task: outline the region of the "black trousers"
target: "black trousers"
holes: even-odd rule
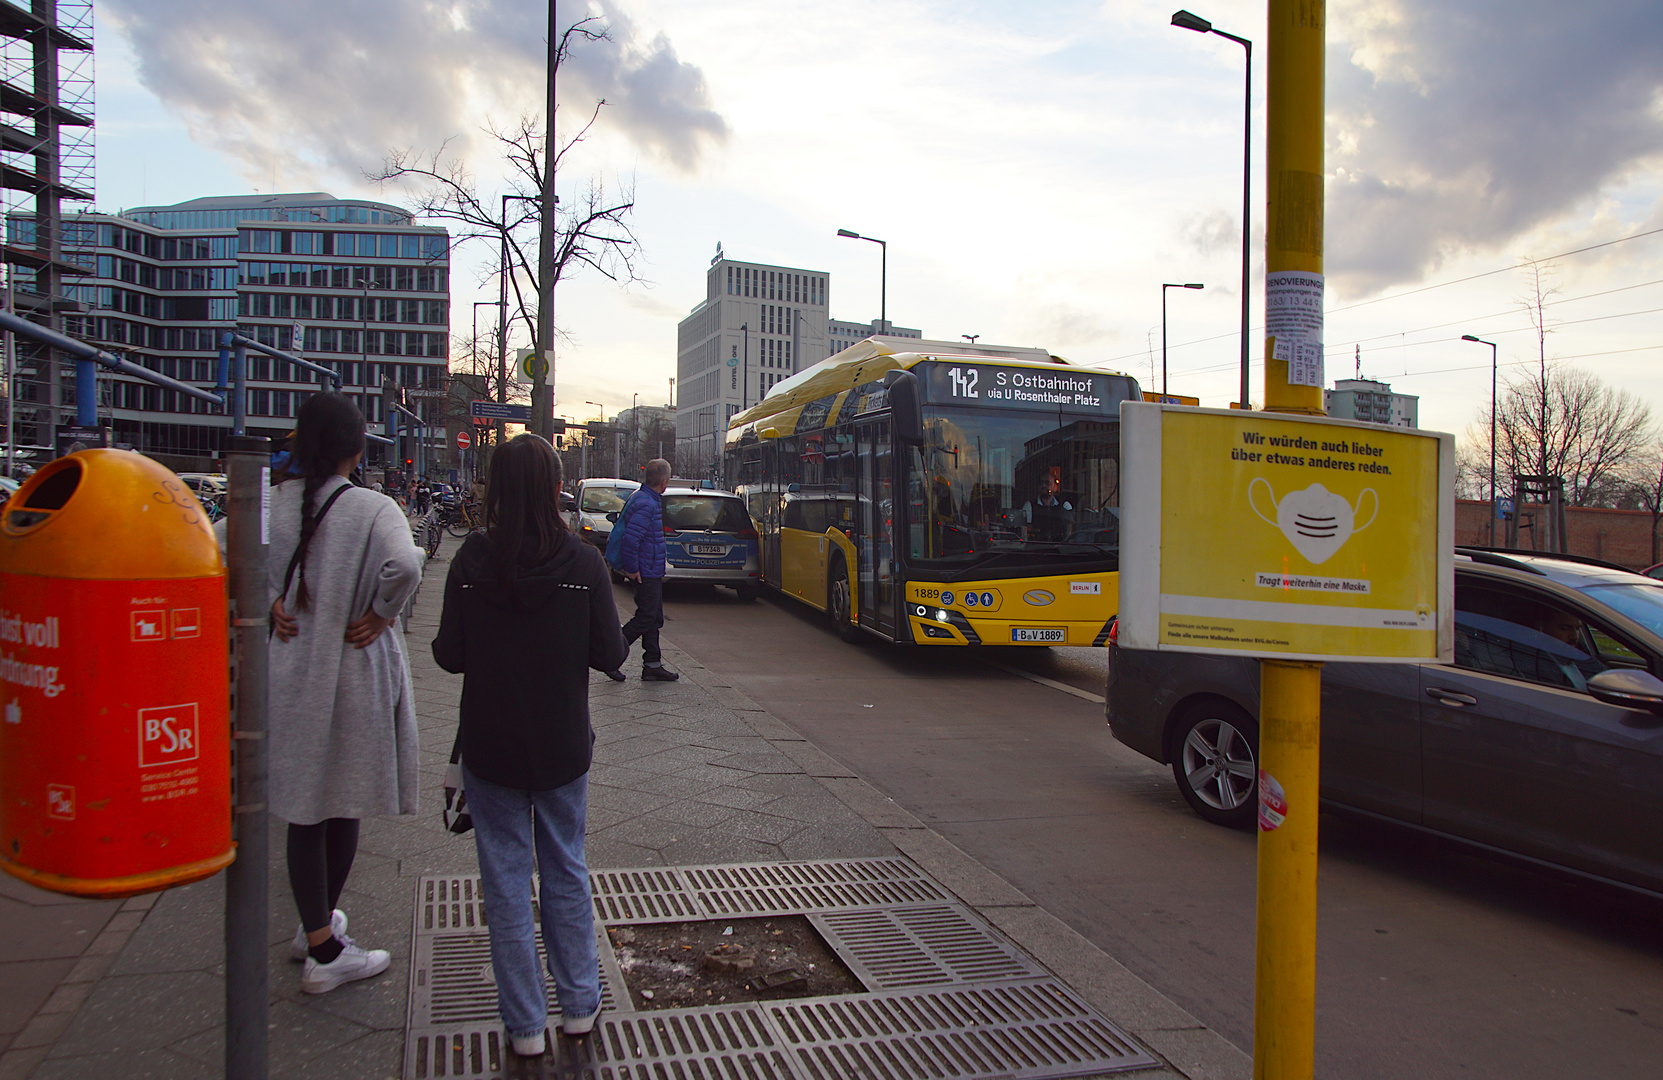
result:
[[[358,819],[333,818],[311,825],[289,824],[287,836],[287,861],[291,887],[304,930],[310,933],[329,927],[354,860],[359,836],[360,823]]]
[[[642,642],[644,667],[657,667],[662,665],[662,659],[659,632],[664,623],[662,600],[663,592],[663,578],[643,578],[637,583],[635,592],[636,608],[634,615],[622,628],[626,643],[633,644],[637,639]]]

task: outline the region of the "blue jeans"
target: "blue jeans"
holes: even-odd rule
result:
[[[601,1001],[595,925],[584,853],[587,775],[557,789],[529,792],[490,784],[468,772],[464,761],[464,789],[474,825],[500,1013],[511,1037],[528,1037],[544,1031],[548,1021],[544,984],[536,953],[530,887],[534,859],[540,879],[539,904],[549,971],[555,982],[558,1006],[564,1017],[593,1015]]]

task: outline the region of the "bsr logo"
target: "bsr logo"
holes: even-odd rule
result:
[[[198,719],[197,704],[160,707],[140,710],[138,714],[140,733],[140,767],[151,767],[193,760],[198,756]]]

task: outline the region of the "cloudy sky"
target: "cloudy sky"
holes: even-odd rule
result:
[[[841,226],[889,241],[889,317],[930,337],[1032,345],[1159,384],[1161,282],[1204,281],[1205,291],[1171,293],[1168,319],[1170,388],[1220,406],[1233,399],[1239,343],[1242,47],[1169,26],[1174,1],[798,0],[572,0],[558,5],[561,22],[598,14],[613,38],[580,50],[561,84],[562,127],[607,99],[599,124],[561,176],[568,200],[591,178],[635,186],[643,281],[622,289],[596,276],[562,285],[558,317],[572,340],[559,359],[558,412],[576,416],[666,397],[675,368],[675,323],[703,298],[704,270],[719,241],[732,257],[829,271],[833,317],[865,321],[879,314],[877,251],[834,235]],[[1663,406],[1663,9],[1653,0],[1331,0],[1327,35],[1328,376],[1350,377],[1360,347],[1362,372],[1422,398],[1422,426],[1462,432],[1489,398],[1489,350],[1458,340],[1466,332],[1499,342],[1503,381],[1537,362],[1522,260],[1542,260],[1550,361],[1578,364]],[[364,179],[393,149],[449,146],[492,191],[501,169],[480,129],[540,109],[545,7],[511,0],[99,0],[99,209],[243,192],[317,190],[400,201]],[[1250,0],[1192,0],[1219,28],[1255,40],[1253,227],[1262,228],[1264,4]],[[458,253],[452,328],[467,334],[489,252]],[[1262,248],[1254,242],[1254,326],[1262,318]]]

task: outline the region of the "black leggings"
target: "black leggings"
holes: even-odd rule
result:
[[[287,836],[287,862],[291,888],[305,931],[311,933],[331,926],[332,910],[337,907],[355,856],[359,836],[360,820],[347,818],[332,818],[313,825],[289,824]]]

